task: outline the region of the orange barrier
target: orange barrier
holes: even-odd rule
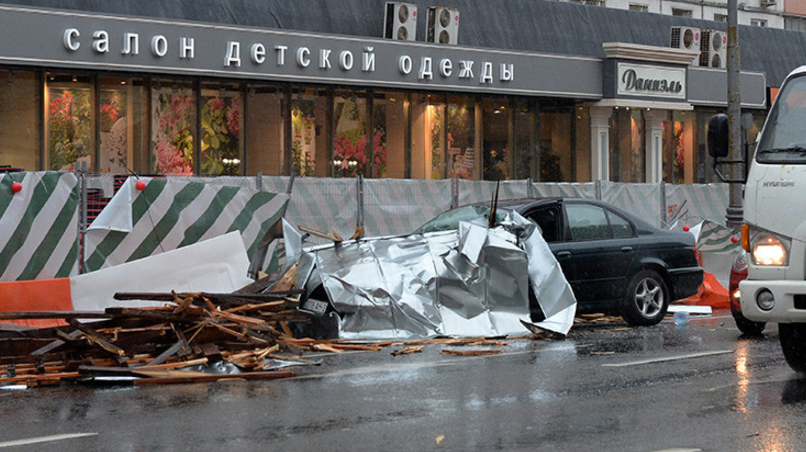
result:
[[[73,311],[70,286],[70,278],[57,278],[52,279],[24,281],[0,282],[0,311]],[[66,325],[62,320],[41,319],[37,320],[0,321],[0,323],[39,328]]]
[[[725,287],[721,285],[712,273],[706,271],[704,274],[704,280],[697,294],[691,297],[682,300],[683,304],[690,305],[710,306],[713,308],[729,308],[729,298],[728,291]]]

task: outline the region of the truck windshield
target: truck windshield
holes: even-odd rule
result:
[[[790,79],[781,90],[771,110],[764,130],[756,152],[756,160],[761,163],[787,163],[806,164],[806,75],[801,75]]]

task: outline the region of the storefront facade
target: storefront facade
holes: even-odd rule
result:
[[[694,56],[680,50],[620,43],[603,43],[605,58],[451,46],[325,34],[239,27],[0,5],[0,143],[0,164],[27,170],[70,170],[82,161],[94,172],[188,175],[296,175],[301,176],[439,179],[455,177],[479,180],[532,179],[536,181],[588,182],[593,181],[693,183],[711,180],[704,144],[707,117],[726,108],[726,71],[689,66]],[[753,129],[759,127],[767,106],[765,74],[748,72],[742,74],[742,103]]]

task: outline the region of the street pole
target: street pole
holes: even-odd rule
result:
[[[728,90],[728,104],[729,160],[738,161],[743,159],[741,120],[740,88],[739,84],[740,76],[740,51],[738,39],[738,11],[737,0],[728,0],[727,82]],[[728,228],[739,229],[743,221],[742,194],[742,183],[729,183],[729,204],[726,214],[726,224]],[[747,169],[736,164],[732,164],[730,172],[733,180],[743,179],[744,175],[740,173]]]

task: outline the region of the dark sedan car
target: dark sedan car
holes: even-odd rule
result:
[[[499,203],[498,208],[503,211],[515,211],[536,223],[560,265],[577,298],[579,312],[611,312],[620,314],[631,325],[651,325],[660,322],[665,315],[670,302],[696,294],[703,280],[704,273],[696,258],[693,234],[660,229],[637,217],[610,204],[596,200],[576,198],[509,199]],[[417,232],[446,228],[457,209],[444,213],[424,225]],[[533,317],[541,315],[533,311]]]

